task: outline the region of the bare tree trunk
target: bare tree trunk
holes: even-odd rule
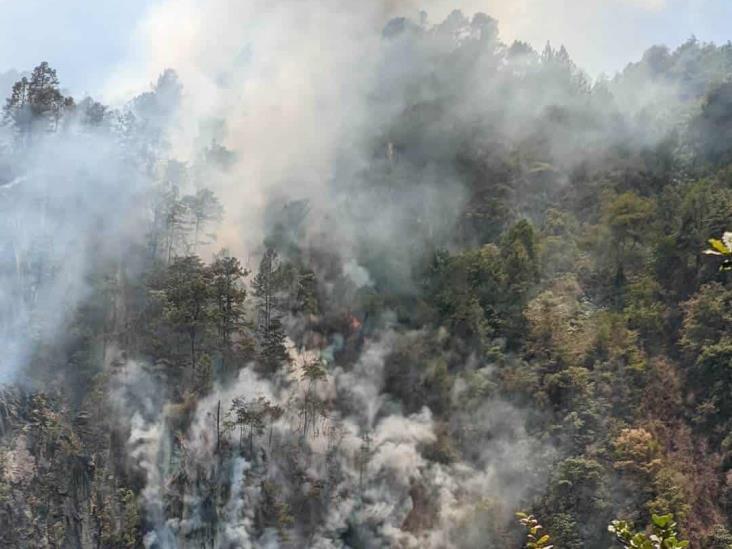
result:
[[[219,400],[217,404],[216,426],[217,442],[217,453],[221,452],[220,451],[220,417],[221,405],[221,401]]]
[[[192,369],[194,373],[196,368],[195,351],[195,331],[191,331],[190,333],[191,351],[191,355]]]
[[[2,404],[2,410],[0,410],[0,435],[3,436],[6,434],[5,422],[5,418],[9,416],[7,405],[5,401],[5,394],[0,392],[0,404]]]
[[[199,237],[200,219],[197,215],[195,224],[194,235],[193,249],[194,253],[197,252],[199,241]]]

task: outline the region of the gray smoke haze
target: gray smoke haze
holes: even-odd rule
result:
[[[361,242],[371,242],[398,257],[415,254],[421,237],[445,244],[466,199],[463,172],[451,161],[468,143],[493,155],[533,140],[548,148],[547,162],[561,176],[616,144],[651,145],[667,133],[660,114],[652,123],[635,115],[652,105],[662,112],[659,95],[674,96],[673,83],[650,82],[635,94],[620,89],[613,99],[609,94],[612,83],[596,85],[568,60],[558,56],[555,64],[542,63],[539,53],[501,43],[497,21],[485,16],[467,17],[455,12],[435,26],[420,19],[414,6],[391,2],[357,3],[319,2],[315,5],[287,1],[269,5],[224,1],[160,5],[140,31],[146,54],[144,67],[134,68],[154,73],[173,65],[186,86],[172,141],[174,156],[192,159],[206,128],[216,127],[216,139],[239,155],[234,168],[210,182],[227,207],[227,221],[219,231],[217,243],[244,257],[258,248],[267,232],[266,207],[278,198],[309,200],[308,238],[336,248],[348,262]],[[584,93],[567,88],[563,73],[573,71]],[[421,131],[421,140],[403,151],[403,137]],[[390,17],[407,13],[413,19],[395,19],[384,28]],[[111,85],[125,89],[125,75]],[[214,28],[218,39],[210,40]]]
[[[145,474],[144,507],[152,527],[145,539],[147,547],[180,547],[206,537],[205,506],[216,481],[231,486],[213,538],[213,547],[344,547],[339,540],[347,530],[354,530],[352,544],[368,547],[471,547],[478,540],[491,544],[475,519],[483,514],[498,523],[509,519],[513,508],[533,489],[541,488],[542,465],[551,462],[552,451],[530,438],[521,426],[525,420],[522,412],[504,401],[487,402],[474,413],[456,419],[456,428],[469,434],[477,457],[474,462],[436,463],[423,458],[424,447],[435,443],[437,435],[429,408],[407,416],[397,412],[396,403],[382,393],[384,361],[397,335],[387,331],[377,340],[368,342],[356,366],[349,373],[337,368],[315,387],[324,400],[349,402],[347,410],[322,418],[311,431],[304,432],[298,414],[286,415],[274,424],[271,442],[264,433],[256,436],[265,446],[252,464],[239,456],[223,463],[215,457],[220,444],[237,446],[237,432],[225,432],[225,442],[216,441],[216,407],[227,411],[235,398],[255,399],[262,397],[283,406],[300,401],[311,388],[296,365],[287,384],[278,386],[260,378],[249,368],[242,370],[236,383],[219,388],[198,403],[189,432],[181,434],[185,455],[181,466],[186,478],[198,478],[186,497],[184,519],[167,519],[163,513],[166,490],[164,479],[170,475],[170,411],[159,407],[157,420],[148,421],[138,411],[130,418],[130,456]],[[263,498],[261,479],[277,479],[279,486],[303,498],[316,486],[323,492],[310,511],[320,518],[317,525],[296,522],[285,541],[270,529],[256,529],[253,511]],[[140,399],[139,384],[155,387],[136,363],[127,363],[118,373],[120,411],[123,415],[131,394]],[[291,349],[293,364],[302,365],[316,356],[313,352],[301,354]],[[303,444],[293,456],[293,439]],[[306,477],[303,483],[293,472],[293,467]],[[259,478],[259,482],[247,483],[248,477]]]
[[[149,41],[150,67],[162,59],[179,72],[183,95],[169,72],[153,90],[125,102],[99,129],[84,129],[79,121],[6,157],[12,178],[0,183],[0,346],[0,382],[19,376],[34,379],[34,353],[52,349],[90,294],[89,276],[102,270],[114,278],[134,278],[141,267],[124,263],[129,248],[146,246],[155,221],[147,205],[158,182],[175,178],[188,193],[202,181],[222,198],[226,215],[215,242],[200,250],[206,256],[223,246],[241,258],[258,257],[265,239],[296,245],[314,259],[326,251],[337,261],[335,271],[316,264],[332,308],[347,310],[355,293],[378,286],[407,295],[418,290],[414,267],[429,250],[456,248],[475,170],[464,167],[478,157],[513,158],[501,173],[481,173],[481,177],[509,182],[546,176],[548,184],[562,186],[578,166],[594,166],[609,149],[654,146],[672,131],[669,113],[685,108],[678,85],[639,75],[642,87],[620,82],[593,82],[559,49],[541,55],[525,46],[501,43],[497,21],[482,13],[469,17],[455,11],[435,25],[420,17],[390,19],[404,8],[401,2],[319,3],[216,0],[178,4],[162,3],[141,32]],[[142,475],[147,547],[181,547],[211,538],[215,547],[449,547],[500,546],[506,539],[492,539],[519,506],[539,488],[556,449],[528,436],[527,411],[496,398],[454,416],[451,432],[461,433],[465,460],[432,460],[425,456],[440,443],[440,427],[429,408],[407,412],[386,384],[385,363],[398,341],[424,335],[397,325],[396,313],[377,320],[352,368],[345,370],[332,359],[346,333],[300,349],[291,339],[292,372],[264,380],[249,366],[228,386],[217,385],[193,407],[191,426],[181,433],[175,429],[181,405],[171,405],[143,357],[115,357],[111,348],[99,359],[116,366],[114,399],[132,467]],[[256,434],[258,453],[223,460],[219,448],[246,445],[247,434],[223,427],[219,412],[227,413],[237,398],[261,398],[290,411]],[[285,534],[254,512],[264,504],[279,511],[281,499],[300,501],[302,509]],[[184,474],[194,487],[183,499],[183,519],[170,517],[166,506],[172,474]],[[231,167],[212,167],[200,161],[201,150],[215,141],[234,153]],[[512,216],[536,217],[529,194],[512,197]],[[302,366],[311,361],[322,363],[327,375],[317,382],[303,381]],[[540,150],[541,164],[510,156],[521,144]],[[496,371],[490,363],[470,368],[489,381]],[[329,415],[309,411],[310,401],[330,403]],[[173,255],[190,251],[183,245],[169,242]],[[179,437],[182,452],[173,456],[173,438]],[[291,333],[305,328],[288,318]],[[457,382],[452,399],[464,398]],[[299,215],[291,203],[306,204]]]
[[[106,132],[78,132],[72,126],[60,134],[40,138],[26,149],[14,152],[9,171],[13,178],[0,184],[0,254],[2,265],[0,292],[0,341],[6,351],[0,359],[0,380],[7,381],[23,367],[32,362],[32,349],[41,349],[55,340],[87,295],[89,277],[93,274],[91,265],[114,265],[120,263],[128,247],[141,241],[145,212],[138,207],[148,191],[145,179],[120,155],[115,136]]]
[[[54,345],[70,338],[66,330],[89,298],[92,285],[106,285],[110,297],[125,279],[138,277],[142,265],[127,262],[130,251],[147,246],[153,217],[150,206],[155,201],[156,183],[165,176],[167,162],[162,159],[170,148],[169,137],[174,126],[171,121],[178,107],[179,89],[174,73],[169,71],[162,74],[151,90],[133,98],[118,110],[107,109],[87,97],[58,122],[44,118],[32,133],[4,122],[0,143],[5,180],[0,183],[0,342],[7,351],[0,358],[0,382],[12,381],[19,376],[32,383],[35,376],[33,352],[42,356],[54,353]]]

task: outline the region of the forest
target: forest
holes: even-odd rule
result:
[[[268,157],[251,159],[265,149],[241,146],[232,127],[256,123],[255,114],[236,112],[197,122],[193,137],[181,130],[189,87],[174,66],[164,70],[148,90],[114,106],[64,92],[62,75],[46,62],[25,69],[5,91],[0,142],[0,548],[470,548],[543,549],[676,548],[729,549],[732,543],[732,48],[690,39],[675,50],[655,45],[613,77],[590,78],[562,46],[502,42],[497,21],[481,12],[470,17],[456,11],[439,23],[395,17],[382,27],[356,77],[311,69],[335,82],[313,98],[314,112],[281,132],[318,146],[267,143]]]

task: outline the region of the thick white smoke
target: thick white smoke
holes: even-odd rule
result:
[[[129,247],[142,241],[146,210],[140,207],[149,193],[148,181],[120,155],[116,136],[109,132],[75,132],[72,126],[61,135],[38,136],[31,145],[12,154],[13,164],[7,168],[13,179],[0,183],[0,342],[4,350],[0,359],[0,382],[10,381],[33,360],[32,353],[52,344],[76,312],[76,307],[89,295],[92,260],[96,267],[118,265],[121,257]]]
[[[169,66],[178,70],[184,87],[180,109],[152,116],[149,140],[170,141],[169,156],[193,165],[202,147],[217,141],[237,156],[231,169],[202,173],[226,207],[226,219],[216,242],[241,257],[255,256],[270,228],[273,203],[307,199],[310,210],[298,242],[306,250],[328,249],[340,262],[342,272],[356,290],[371,287],[378,275],[406,294],[416,289],[411,260],[428,243],[448,247],[468,197],[465,177],[451,160],[469,143],[486,152],[531,139],[545,127],[556,103],[581,112],[597,107],[598,95],[567,93],[528,52],[505,63],[495,21],[485,16],[467,18],[456,12],[436,27],[417,15],[415,4],[397,2],[281,1],[169,0],[155,7],[139,32],[141,58],[111,83],[110,93],[125,97]],[[197,542],[212,547],[341,546],[472,547],[478,542],[499,547],[502,540],[490,538],[532,490],[541,487],[541,469],[553,452],[527,435],[523,411],[494,398],[469,413],[455,413],[450,430],[465,438],[470,459],[429,459],[425,456],[440,443],[440,430],[429,407],[407,414],[385,385],[385,361],[404,332],[386,329],[367,338],[353,367],[334,366],[331,351],[339,345],[336,335],[322,346],[292,352],[294,371],[264,380],[251,365],[241,370],[235,383],[218,387],[195,403],[166,404],[163,391],[138,361],[122,359],[112,386],[122,429],[128,433],[129,460],[145,481],[142,497],[146,547],[169,548]],[[0,341],[11,351],[3,356],[0,376],[12,374],[31,361],[34,342],[51,340],[62,332],[69,316],[88,294],[89,265],[107,261],[121,277],[126,247],[142,245],[148,212],[140,211],[157,168],[131,165],[115,151],[122,133],[69,135],[34,145],[0,193],[8,207],[2,223],[3,284],[0,288]],[[592,158],[595,150],[633,134],[633,122],[608,118],[580,127],[563,127],[549,145],[552,174]],[[237,399],[279,406],[285,413],[260,427],[232,426],[230,413]],[[304,379],[304,365],[322,359],[328,372],[323,380]],[[25,331],[36,314],[47,320],[36,335]],[[386,21],[406,10],[416,15],[412,20]],[[400,147],[409,132],[417,136],[409,151]],[[174,479],[185,478],[183,493],[176,493]],[[326,285],[323,292],[337,302],[337,291]],[[36,255],[53,276],[35,268]],[[291,513],[284,501],[296,501],[299,507]],[[182,513],[168,512],[173,499]],[[423,117],[403,117],[423,108]]]
[[[311,387],[296,368],[288,382],[275,385],[258,377],[249,367],[242,370],[235,384],[219,388],[197,404],[190,430],[179,435],[186,455],[178,466],[190,482],[185,498],[186,510],[181,520],[163,514],[167,478],[176,474],[169,453],[171,411],[159,407],[157,419],[149,423],[136,411],[130,423],[130,454],[147,478],[142,500],[151,528],[146,537],[147,547],[178,547],[197,539],[214,547],[253,547],[286,546],[343,547],[342,536],[352,530],[351,542],[364,547],[470,547],[477,538],[489,536],[474,519],[482,513],[498,524],[510,518],[512,509],[533,489],[540,487],[541,464],[551,460],[551,452],[525,434],[523,413],[509,404],[498,401],[488,402],[470,417],[457,418],[461,428],[471,433],[478,459],[472,462],[435,463],[424,458],[425,447],[436,443],[437,433],[428,408],[407,417],[394,410],[391,400],[383,394],[383,367],[395,336],[388,331],[381,338],[368,342],[356,366],[348,373],[335,368],[314,389],[325,402],[349,401],[348,413],[332,407],[316,429],[303,432],[298,403]],[[285,535],[255,525],[254,509],[263,502],[262,482],[275,478],[281,489],[290,494],[311,494],[315,486],[330,495],[318,504],[322,519],[315,525],[292,524]],[[255,435],[255,454],[245,458],[220,449],[241,445],[237,430],[224,430],[220,441],[217,437],[217,413],[229,410],[235,397],[251,401],[262,397],[289,411],[272,426],[274,433],[269,442],[266,430]],[[204,509],[211,490],[229,491],[222,503],[215,530],[207,534]],[[120,370],[134,386],[146,377],[133,362]],[[292,351],[295,365],[314,359],[317,353]],[[290,475],[293,463],[303,468],[304,479]],[[291,462],[293,450],[298,456]]]

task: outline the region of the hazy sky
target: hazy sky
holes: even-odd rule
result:
[[[499,18],[503,40],[524,39],[540,49],[548,39],[556,46],[563,42],[577,63],[594,75],[600,72],[612,73],[638,57],[650,45],[660,43],[676,46],[693,35],[704,41],[726,42],[732,38],[732,0],[348,0],[344,4],[350,1],[384,1],[391,13],[412,13],[421,8],[425,9],[434,23],[452,9],[461,8],[467,15],[479,10]],[[41,60],[48,60],[58,71],[64,86],[78,96],[86,92],[99,93],[114,71],[145,55],[139,31],[147,25],[156,5],[166,4],[166,14],[175,13],[176,3],[184,10],[204,0],[12,0],[0,0],[0,73],[9,69],[28,70]],[[212,39],[216,39],[216,29],[211,29]]]

